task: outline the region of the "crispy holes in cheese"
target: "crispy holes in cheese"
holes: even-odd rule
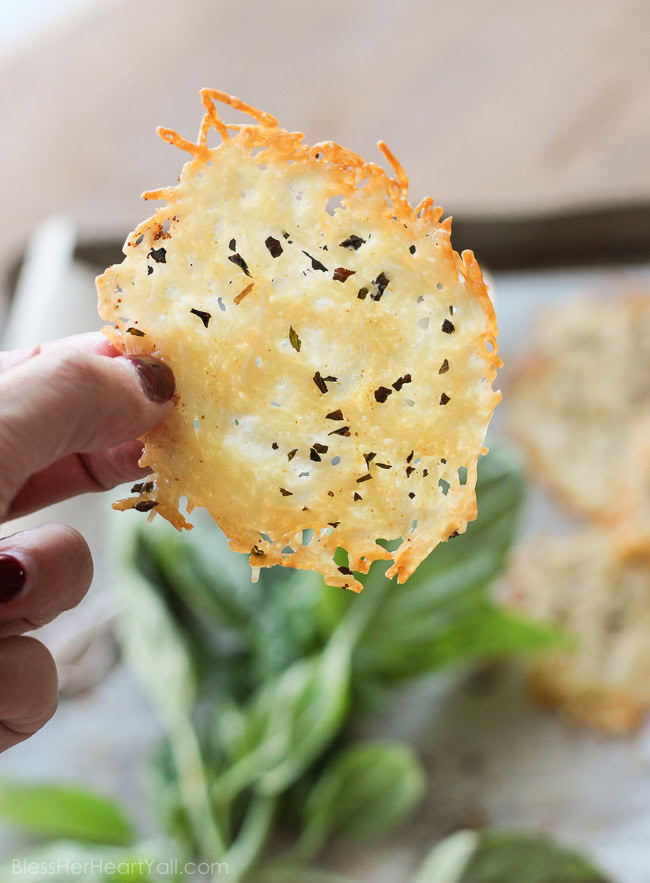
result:
[[[178,508],[186,497],[188,514],[196,505],[206,508],[228,537],[233,550],[250,554],[252,570],[277,564],[320,571],[329,585],[361,590],[351,571],[366,572],[374,559],[395,560],[387,574],[404,582],[432,549],[475,517],[476,462],[499,394],[491,389],[498,365],[495,319],[478,264],[469,250],[461,256],[450,245],[450,224],[429,198],[413,209],[407,200],[407,177],[384,143],[379,143],[396,176],[331,142],[305,146],[302,134],[281,130],[274,118],[223,93],[206,89],[201,92],[206,111],[196,145],[166,129],[158,130],[163,139],[191,153],[176,187],[145,193],[147,199],[166,199],[166,205],[129,235],[122,264],[109,268],[98,280],[100,315],[113,324],[106,332],[121,352],[156,355],[173,367],[178,399],[172,415],[144,437],[143,463],[153,477],[135,488],[140,495],[116,505],[160,514],[178,528],[190,527]],[[226,127],[216,113],[215,100],[250,114],[257,124]],[[348,566],[337,566],[333,557],[338,546],[348,551]],[[211,126],[222,136],[218,148],[206,146]],[[376,541],[402,538],[393,554]]]

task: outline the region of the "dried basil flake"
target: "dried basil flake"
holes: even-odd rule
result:
[[[327,272],[327,268],[320,262],[305,251],[303,249],[303,253],[310,259],[312,266],[312,270],[318,270],[323,272]]]
[[[377,289],[377,292],[371,295],[371,298],[376,301],[380,300],[384,292],[390,281],[389,277],[387,277],[385,273],[381,272],[373,282]]]
[[[228,260],[230,261],[242,269],[246,276],[251,277],[248,266],[246,262],[239,253],[237,253],[228,256]]]
[[[278,240],[271,236],[269,236],[265,241],[265,245],[273,258],[278,258],[283,252],[282,246]]]
[[[354,234],[351,234],[349,237],[339,244],[340,247],[357,250],[363,245],[367,241]]]
[[[299,336],[291,325],[289,328],[289,337],[290,343],[296,352],[300,352],[301,348],[301,340]]]
[[[207,312],[193,308],[191,308],[190,312],[200,318],[205,328],[207,328],[210,320],[212,316],[209,312]]]
[[[313,380],[321,392],[323,394],[327,394],[328,390],[327,386],[319,371],[314,374]]]
[[[153,491],[154,487],[153,481],[135,483],[131,489],[131,493],[149,493]]]
[[[411,374],[406,374],[395,381],[392,385],[396,391],[400,391],[403,385],[412,382]]]
[[[134,507],[136,511],[141,512],[148,512],[159,505],[158,501],[152,500],[143,500],[136,503]]]
[[[163,246],[158,249],[151,249],[148,256],[158,263],[166,263],[166,250]]]

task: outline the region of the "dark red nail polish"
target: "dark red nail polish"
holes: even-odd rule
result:
[[[175,391],[175,380],[172,370],[163,362],[152,357],[142,356],[126,356],[137,372],[146,397],[157,403],[164,403],[171,399]]]
[[[4,554],[0,554],[0,603],[9,601],[15,598],[24,587],[26,580],[26,573],[24,568],[20,562],[13,556]]]

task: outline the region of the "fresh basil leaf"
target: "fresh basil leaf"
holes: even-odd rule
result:
[[[243,581],[243,575],[235,582],[222,589],[222,578],[207,579],[203,573],[195,550],[185,538],[171,537],[152,531],[149,526],[139,532],[138,540],[142,553],[148,555],[155,569],[156,582],[161,583],[161,587],[168,592],[175,602],[179,602],[200,619],[208,618],[214,623],[220,623],[229,628],[239,629],[245,626],[248,620],[249,612],[237,596],[237,588]],[[219,536],[215,525],[213,540],[219,541]],[[224,558],[232,558],[231,554],[224,550]]]
[[[416,874],[413,883],[523,883],[611,883],[610,879],[577,853],[555,843],[547,837],[522,832],[490,830],[479,832],[459,831],[435,847]]]
[[[391,642],[383,648],[383,656],[374,668],[384,672],[387,678],[394,680],[417,676],[424,672],[452,664],[460,660],[468,661],[517,654],[530,654],[554,647],[568,647],[571,641],[565,634],[550,626],[532,622],[511,614],[477,597],[462,607],[462,612],[448,618],[441,616],[430,633],[431,639],[429,643],[417,644],[414,640],[405,651],[403,644],[396,648]]]
[[[133,842],[133,829],[122,808],[113,800],[82,789],[58,785],[48,785],[12,782],[1,782],[0,787],[0,819],[31,833],[42,835],[52,838],[68,837],[96,843],[127,845]]]
[[[460,883],[469,864],[479,845],[479,832],[461,829],[443,840],[433,848],[413,877],[411,883]],[[477,879],[474,883],[480,883]],[[516,883],[524,883],[523,880]]]
[[[354,837],[375,837],[385,833],[404,821],[422,796],[425,785],[425,775],[420,761],[410,746],[398,742],[374,741],[356,744],[342,750],[330,761],[311,791],[305,804],[303,842],[309,845],[310,856],[314,854],[328,836],[339,833]]]
[[[577,853],[555,843],[548,838],[540,835],[506,831],[489,831],[481,832],[478,847],[461,879],[461,883],[473,883],[479,879],[482,883],[519,883],[524,880],[528,883],[607,883],[608,878]]]
[[[213,783],[214,800],[231,800],[245,788],[254,784],[259,793],[269,796],[279,793],[291,785],[328,746],[340,728],[348,708],[349,657],[337,647],[329,649],[314,658],[293,663],[281,676],[262,686],[247,708],[247,725],[237,753],[238,759]]]

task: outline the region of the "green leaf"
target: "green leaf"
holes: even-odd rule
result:
[[[456,832],[436,845],[429,854],[412,879],[411,883],[461,883],[464,873],[477,849],[480,835],[477,831],[463,830]]]
[[[412,677],[425,671],[443,667],[461,660],[466,661],[518,654],[530,654],[554,647],[565,647],[570,645],[570,639],[563,633],[552,627],[522,619],[480,599],[475,599],[471,606],[467,605],[462,614],[446,620],[442,616],[438,623],[437,633],[432,628],[430,642],[409,651],[389,645],[384,650],[382,666],[392,679]]]
[[[546,837],[539,835],[505,831],[486,831],[481,834],[478,848],[462,878],[462,883],[472,883],[477,880],[487,883],[517,883],[525,879],[527,883],[607,883],[607,878],[589,862],[573,851],[556,844]]]
[[[607,877],[579,854],[555,843],[546,837],[522,832],[491,830],[480,832],[459,831],[435,847],[415,876],[413,883],[523,883],[612,883]]]
[[[423,794],[425,786],[425,775],[417,755],[408,745],[397,742],[368,741],[345,748],[332,759],[310,792],[304,808],[305,829],[302,836],[303,848],[297,851],[304,858],[315,854],[328,836],[339,833],[354,837],[375,837],[387,832],[402,822],[413,809]]]
[[[246,709],[247,722],[239,745],[234,747],[236,760],[213,784],[213,794],[216,801],[231,800],[245,788],[254,784],[259,793],[269,796],[278,794],[294,783],[325,749],[339,730],[348,710],[349,656],[339,645],[330,647],[320,656],[294,663],[279,677],[263,685]]]
[[[68,837],[83,841],[121,845],[127,845],[133,842],[133,828],[120,806],[114,800],[80,789],[57,785],[47,785],[11,782],[1,782],[0,787],[0,819],[28,832],[53,838]]]
[[[438,637],[435,643],[435,655],[439,665],[449,664],[459,658],[470,659],[474,657],[496,656],[519,653],[534,653],[553,647],[568,647],[572,640],[564,633],[552,627],[529,621],[490,604],[481,604],[472,614],[455,623]]]

